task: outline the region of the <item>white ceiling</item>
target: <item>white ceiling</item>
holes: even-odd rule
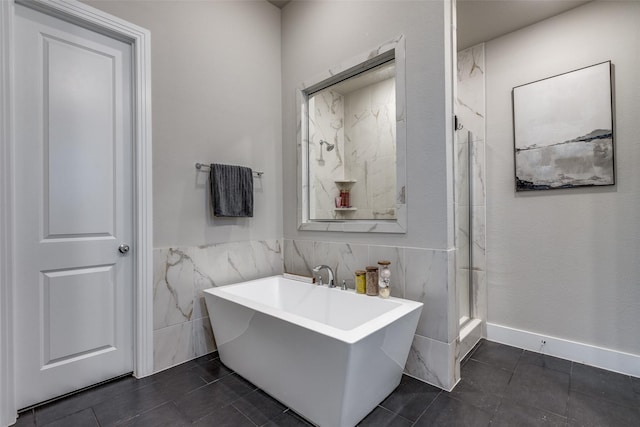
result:
[[[587,3],[592,0],[457,0],[457,41],[458,51],[482,42],[487,41],[567,11],[583,4]],[[267,0],[281,9],[291,0]],[[402,2],[398,2],[398,7],[402,7]]]
[[[458,51],[482,42],[487,41],[567,11],[590,1],[591,0],[457,0],[457,41]]]

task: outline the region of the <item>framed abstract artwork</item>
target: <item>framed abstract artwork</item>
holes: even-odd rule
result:
[[[612,64],[608,61],[516,87],[512,90],[514,130],[516,191],[543,190],[592,186],[615,185],[611,72]]]

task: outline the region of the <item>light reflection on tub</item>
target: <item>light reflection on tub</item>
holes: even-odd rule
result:
[[[396,388],[400,381],[423,303],[394,298],[386,300],[295,281],[278,276],[227,286],[205,290],[206,304],[222,362],[253,383],[307,419],[321,426],[353,426],[370,412]]]

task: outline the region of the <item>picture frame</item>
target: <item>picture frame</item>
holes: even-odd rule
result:
[[[512,91],[514,137],[515,191],[529,191],[559,189],[593,186],[615,185],[614,139],[613,113],[612,62],[607,61],[515,87]]]

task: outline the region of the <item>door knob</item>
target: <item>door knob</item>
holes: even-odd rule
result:
[[[118,249],[121,254],[126,254],[129,250],[130,248],[128,244],[122,243],[118,248]]]

